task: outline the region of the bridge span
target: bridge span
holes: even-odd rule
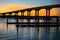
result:
[[[28,25],[30,22],[29,23],[30,20],[29,19],[36,19],[38,24],[40,19],[46,20],[46,24],[48,22],[49,24],[50,20],[50,19],[55,18],[56,18],[56,24],[58,19],[59,20],[60,22],[59,17],[60,19],[60,16],[50,16],[50,10],[53,8],[60,8],[60,4],[56,4],[54,5],[49,5],[45,6],[33,7],[25,9],[23,9],[15,11],[10,12],[0,13],[0,17],[5,18],[7,18],[7,22],[9,17],[10,18],[15,18],[17,22],[14,24],[18,23],[18,19],[28,19],[28,23],[29,21]],[[45,9],[46,11],[46,16],[39,16],[39,12],[41,9]],[[31,16],[31,11],[34,10],[35,10],[35,16]],[[24,15],[24,12],[27,11],[27,16]],[[19,17],[18,13],[21,12],[21,15]],[[12,16],[12,15],[14,12],[15,14]],[[7,15],[8,14],[10,15]],[[10,24],[11,24],[11,23],[10,22]]]
[[[45,30],[48,30],[50,33],[50,27],[56,27],[57,35],[57,36],[59,39],[59,33],[60,21],[60,16],[51,16],[50,14],[50,10],[54,8],[60,8],[60,4],[56,4],[54,5],[49,5],[45,6],[33,7],[25,9],[23,9],[19,10],[10,12],[0,13],[0,18],[6,18],[7,22],[6,21],[7,27],[8,30],[8,24],[15,24],[17,28],[17,36],[18,34],[18,27],[36,27],[39,33],[39,27],[43,27],[47,29]],[[46,11],[46,16],[39,16],[39,12],[41,9],[45,9]],[[8,22],[9,17],[10,18],[12,18],[16,20],[16,22]],[[26,19],[28,22],[19,22],[19,19],[24,19],[22,20]],[[31,16],[31,11],[34,10],[35,10],[35,16]],[[24,15],[24,12],[27,11],[27,16]],[[30,21],[34,19],[35,22],[30,22]],[[18,15],[19,12],[21,12],[21,15]],[[14,12],[15,14],[12,16],[12,15]],[[42,19],[42,23],[41,21]],[[7,16],[7,14],[8,14],[8,15]],[[57,40],[58,40],[58,39],[57,39]]]
[[[20,27],[18,26],[23,27],[27,27],[25,26],[30,27],[37,27],[39,31],[39,27],[47,27],[50,31],[50,27],[56,27],[57,29],[57,31],[60,26],[60,16],[50,16],[50,10],[53,8],[60,8],[60,4],[54,4],[56,5],[51,5],[43,6],[35,7],[24,9],[19,10],[10,12],[0,13],[0,17],[3,18],[7,18],[7,27],[9,23],[10,24],[16,24],[16,27]],[[41,9],[45,9],[46,11],[46,16],[39,16],[39,12]],[[16,22],[8,22],[8,18],[12,18],[16,19]],[[18,22],[19,19],[27,19],[28,22]],[[31,11],[34,10],[35,10],[35,16],[31,16]],[[30,19],[34,19],[36,21],[31,23],[30,20]],[[24,15],[24,12],[27,11],[27,16]],[[18,15],[19,12],[21,12],[21,15]],[[41,18],[43,21],[44,22],[40,22]],[[12,13],[16,13],[13,15],[12,17]],[[52,21],[56,20],[55,21],[55,22]],[[8,14],[10,15],[7,15]]]

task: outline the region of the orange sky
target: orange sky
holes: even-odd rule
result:
[[[0,13],[7,12],[11,11],[18,10],[26,8],[29,8],[33,6],[26,5],[14,4],[8,4],[10,5],[5,5],[1,7],[0,8]],[[50,11],[52,17],[53,16],[56,15],[54,16],[58,15],[58,13],[60,13],[57,9],[51,9],[51,13]],[[46,13],[45,9],[43,9],[39,11],[39,15],[42,16],[44,16]],[[34,17],[35,12],[36,11],[32,10],[31,15],[33,15]],[[24,15],[28,14],[27,13],[26,11]],[[20,12],[19,11],[19,13],[20,13]],[[60,15],[60,14],[59,14],[59,15]]]
[[[32,6],[23,5],[19,4],[8,4],[6,5],[0,6],[0,13],[11,11],[18,10],[30,7]]]

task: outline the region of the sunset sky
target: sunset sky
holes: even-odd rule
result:
[[[60,0],[0,0],[0,13],[7,12],[11,11],[18,10],[26,8],[34,7],[35,6],[40,6],[44,5],[42,6],[46,5],[59,4],[60,4]],[[59,9],[56,10],[57,9],[52,9],[55,11],[52,11],[52,13],[55,12],[56,14],[57,10],[59,10],[60,10],[60,9]],[[58,13],[59,13],[59,12],[58,11]],[[55,14],[54,13],[54,15],[55,15]]]

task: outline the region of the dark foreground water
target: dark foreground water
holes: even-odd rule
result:
[[[16,29],[15,25],[9,25],[7,29],[6,20],[7,19],[0,19],[0,40],[56,40],[60,40],[59,37],[60,39],[60,37],[57,36],[57,34],[56,27],[50,27],[50,32],[45,30],[47,29],[43,28],[45,27],[40,27],[39,29],[39,33],[36,27],[19,27],[17,31],[17,27]],[[8,19],[10,20],[8,21],[16,21],[14,20]],[[58,34],[60,34],[59,32]],[[26,20],[25,21],[26,23]],[[60,29],[60,28],[59,27],[59,29]]]

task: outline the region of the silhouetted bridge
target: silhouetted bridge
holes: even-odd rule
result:
[[[7,24],[16,24],[17,28],[19,26],[25,27],[23,26],[34,27],[59,27],[60,25],[60,16],[50,16],[50,10],[53,8],[60,8],[60,4],[55,4],[57,5],[51,5],[45,6],[35,7],[24,9],[16,11],[8,12],[4,13],[0,13],[0,17],[5,18],[7,18]],[[41,10],[42,9],[46,9],[46,16],[39,16],[39,10]],[[15,18],[16,20],[16,22],[8,22],[8,18]],[[28,22],[18,22],[19,19],[27,19]],[[35,10],[35,16],[31,16],[31,11],[34,10]],[[35,19],[35,22],[30,22],[30,19]],[[24,15],[24,12],[27,11],[27,16]],[[21,12],[21,15],[19,17],[18,13]],[[43,22],[39,22],[42,18],[43,20]],[[54,22],[50,22],[53,20],[57,20]],[[13,15],[12,17],[12,13],[16,13]],[[7,15],[8,14],[10,15]],[[53,19],[54,18],[56,19]],[[26,25],[27,24],[29,25]]]
[[[60,21],[60,16],[50,16],[50,10],[53,8],[60,8],[60,4],[55,4],[57,5],[50,5],[46,6],[34,7],[20,10],[16,11],[8,12],[4,13],[0,13],[0,17],[3,18],[7,18],[7,26],[8,28],[8,24],[16,24],[17,30],[17,36],[18,34],[18,29],[19,25],[21,27],[37,27],[37,28],[39,32],[39,27],[45,27],[47,31],[48,30],[50,33],[50,27],[56,27],[58,37],[59,39],[59,33]],[[41,10],[42,9],[46,9],[46,16],[39,16],[39,10]],[[12,18],[16,19],[16,22],[8,22],[8,18]],[[19,19],[25,19],[29,22],[18,22]],[[31,11],[34,10],[35,10],[35,16],[31,16]],[[34,19],[36,21],[34,22],[30,22],[31,19]],[[27,16],[24,15],[24,12],[27,11]],[[18,15],[19,12],[21,12],[21,15]],[[12,16],[12,15],[14,12],[15,14]],[[42,22],[39,20],[44,20]],[[57,40],[59,40],[58,38]],[[7,15],[8,14],[10,15]]]

